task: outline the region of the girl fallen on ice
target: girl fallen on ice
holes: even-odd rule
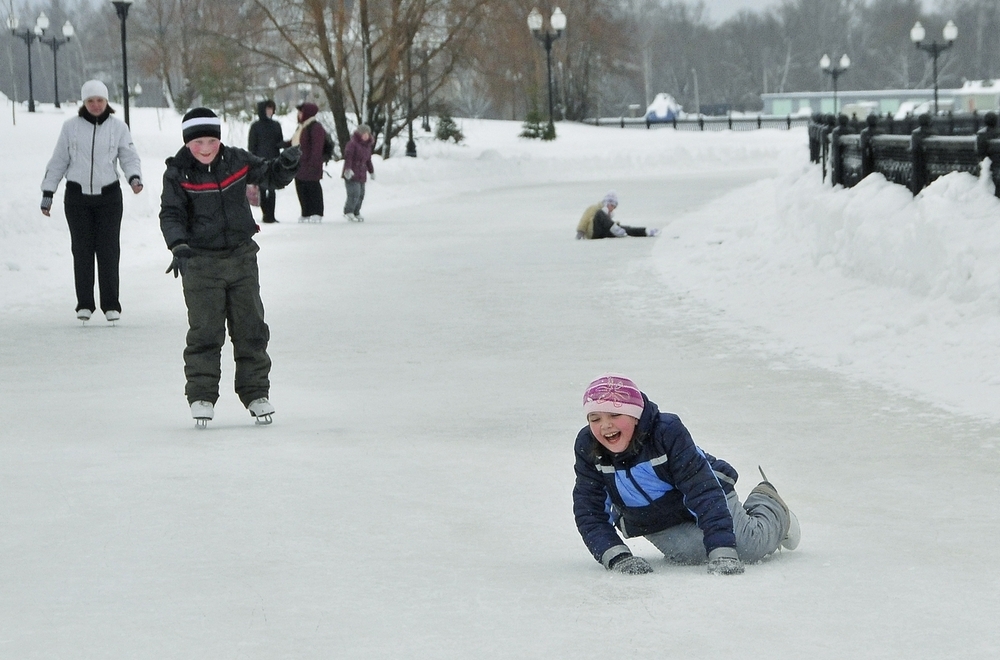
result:
[[[596,239],[632,236],[637,237],[647,236],[654,237],[660,235],[660,230],[655,228],[633,227],[618,224],[613,218],[613,214],[618,205],[618,197],[615,191],[611,191],[604,196],[601,202],[588,207],[584,212],[576,231],[576,239]]]
[[[741,505],[734,488],[738,475],[734,467],[698,448],[676,414],[662,413],[628,377],[607,373],[590,382],[582,401],[588,424],[579,432],[575,445],[574,513],[578,530],[594,558],[608,569],[629,575],[653,572],[647,560],[634,555],[621,538],[644,536],[672,562],[684,564],[707,563],[709,573],[725,575],[744,573],[744,562],[755,562],[783,547],[792,551],[801,539],[798,521],[765,476]]]

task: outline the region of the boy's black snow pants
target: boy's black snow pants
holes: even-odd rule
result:
[[[235,366],[235,390],[245,407],[255,399],[268,396],[271,361],[266,351],[269,338],[269,330],[264,320],[264,309],[259,293],[259,277],[256,255],[260,247],[252,240],[237,248],[220,252],[198,251],[188,260],[183,278],[183,290],[188,311],[189,329],[184,353],[186,384],[185,393],[189,403],[200,400],[214,403],[218,400],[221,374],[221,352],[227,325],[233,347]]]
[[[64,198],[64,207],[71,238],[71,248],[74,260],[74,272],[77,303],[76,311],[83,309],[96,310],[94,288],[96,256],[98,280],[100,292],[100,308],[103,313],[112,310],[120,312],[119,289],[120,233],[123,210],[122,191],[118,183],[106,186],[99,195],[85,195],[78,183],[67,182]]]

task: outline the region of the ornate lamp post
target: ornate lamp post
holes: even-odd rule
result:
[[[554,33],[543,29],[543,17],[537,8],[533,8],[527,19],[528,26],[532,33],[543,45],[546,51],[547,63],[548,85],[549,122],[549,134],[555,136],[553,113],[552,78],[551,53],[552,43],[560,37],[565,29],[567,21],[566,15],[562,12],[560,8],[556,7],[551,14],[549,23]]]
[[[126,29],[126,21],[129,10],[134,0],[111,0],[115,8],[120,21],[120,27],[122,51],[123,77],[123,96],[124,118],[125,123],[130,126],[129,119],[129,92],[127,62]]]
[[[70,41],[74,34],[74,28],[68,20],[62,27],[63,39],[54,35],[50,37],[39,37],[39,41],[47,45],[51,48],[53,54],[54,88],[54,107],[61,108],[58,89],[58,78],[57,55],[59,47]],[[47,29],[48,25],[48,18],[46,17],[43,31]],[[38,17],[40,23],[44,13]]]
[[[31,43],[43,35],[45,28],[40,25],[44,12],[39,17],[39,22],[31,29],[25,28],[18,31],[18,19],[11,14],[8,19],[8,25],[13,35],[23,40],[27,46],[28,56],[28,71],[29,93],[28,112],[35,112],[35,106],[33,94],[33,79],[32,70]],[[47,28],[48,22],[47,16],[44,21]]]
[[[950,48],[956,39],[959,31],[953,21],[949,20],[943,30],[944,44],[933,40],[930,44],[923,43],[927,31],[918,20],[910,30],[910,38],[917,48],[930,54],[933,61],[934,105],[934,114],[938,115],[938,72],[937,61],[940,53]]]
[[[838,113],[837,93],[838,87],[838,77],[849,69],[851,62],[847,54],[844,54],[841,58],[838,66],[833,65],[828,55],[824,54],[820,61],[820,67],[822,71],[832,77],[834,100],[834,114]]]
[[[431,131],[429,120],[429,108],[427,70],[429,63],[429,50],[428,45],[425,41],[421,47],[422,62],[421,65],[421,72],[422,106],[422,128],[426,133]]]
[[[417,157],[416,147],[413,135],[413,114],[412,91],[412,47],[407,47],[407,77],[408,109],[407,117],[408,131],[408,139],[406,145],[405,155],[409,157]]]

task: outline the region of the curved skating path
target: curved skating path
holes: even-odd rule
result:
[[[125,269],[132,302],[117,329],[67,324],[65,305],[41,304],[2,321],[3,400],[8,404],[0,472],[0,657],[313,658],[596,658],[624,652],[627,657],[802,658],[986,657],[998,644],[997,574],[989,562],[996,542],[996,430],[762,355],[747,340],[710,331],[712,311],[696,308],[661,280],[649,257],[656,240],[572,241],[578,211],[606,187],[572,184],[488,190],[395,211],[379,200],[377,183],[369,191],[368,222],[269,226],[260,237],[263,296],[272,333],[274,425],[255,429],[229,389],[232,371],[227,364],[217,417],[207,432],[195,432],[183,400],[180,360],[185,324],[178,283],[161,274],[168,260],[153,228],[134,229],[130,246],[148,256]],[[730,579],[710,578],[700,569],[654,563],[656,574],[639,579],[610,575],[593,562],[576,534],[571,515],[572,455],[582,387],[606,369],[627,372],[665,409],[679,412],[702,447],[731,461],[743,475],[738,489],[748,492],[760,462],[802,520],[803,546]],[[617,182],[621,217],[671,217],[752,176],[730,175]],[[632,547],[653,560],[656,552],[640,539]]]

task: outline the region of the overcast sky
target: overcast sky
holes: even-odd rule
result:
[[[708,10],[710,20],[714,23],[725,20],[738,12],[742,10],[748,10],[759,11],[780,4],[780,0],[704,0],[704,4]],[[697,0],[688,0],[689,4],[696,4]]]

